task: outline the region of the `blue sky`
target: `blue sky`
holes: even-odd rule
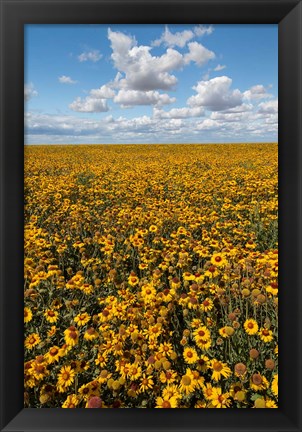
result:
[[[270,142],[277,141],[278,121],[278,25],[272,25],[96,25],[25,25],[25,144],[127,143]]]

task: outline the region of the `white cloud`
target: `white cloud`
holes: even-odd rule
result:
[[[177,46],[181,48],[183,48],[189,40],[190,41],[194,36],[194,34],[192,30],[185,30],[181,32],[172,33],[166,25],[164,32],[159,39],[156,40],[152,42],[153,47],[154,46],[161,46],[159,45],[163,44],[166,46],[172,47]]]
[[[102,98],[96,98],[89,96],[83,99],[79,97],[69,105],[69,108],[74,111],[81,112],[93,113],[94,112],[105,112],[109,110],[106,99]]]
[[[200,81],[192,88],[198,93],[190,97],[187,102],[191,107],[201,106],[206,108],[212,111],[221,111],[238,106],[242,104],[242,93],[238,89],[232,90],[230,88],[232,83],[232,79],[226,76],[222,76],[220,77],[216,77],[207,81]]]
[[[201,107],[196,107],[192,108],[186,107],[182,107],[184,108],[174,108],[168,111],[165,111],[161,109],[155,108],[153,110],[153,116],[154,118],[163,119],[171,118],[172,119],[184,119],[189,118],[200,117],[205,114],[204,113],[204,109]]]
[[[99,88],[90,90],[89,95],[85,98],[77,97],[68,107],[74,111],[81,112],[91,112],[89,113],[98,112],[105,112],[109,110],[106,99],[112,99],[115,95],[115,91],[111,87],[111,83],[103,85]]]
[[[121,89],[118,94],[114,98],[114,102],[120,104],[122,107],[126,107],[138,105],[164,105],[172,103],[176,101],[176,98],[171,98],[166,94],[161,94],[156,91],[142,91]]]
[[[219,128],[220,125],[219,122],[216,121],[209,118],[208,118],[197,124],[196,128],[199,130],[208,130],[215,129]]]
[[[120,32],[115,32],[108,28],[108,37],[111,43],[112,53],[111,57],[115,67],[124,77],[119,79],[119,87],[131,90],[147,91],[154,90],[170,90],[174,88],[177,82],[177,78],[171,73],[171,71],[180,69],[192,61],[200,66],[206,63],[210,59],[215,57],[215,54],[196,42],[188,43],[189,52],[184,55],[172,48],[167,48],[166,52],[160,56],[152,56],[150,52],[152,47],[142,45],[138,46],[136,40],[132,37]]]
[[[178,32],[172,33],[169,29],[167,25],[164,31],[160,38],[152,42],[151,46],[159,46],[162,44],[168,47],[172,47],[176,46],[182,48],[191,40],[195,37],[199,37],[206,34],[210,34],[214,31],[212,26],[206,26],[200,25],[194,27],[193,30],[185,30]]]
[[[216,71],[220,71],[226,68],[226,66],[225,65],[221,65],[219,64],[212,70]]]
[[[115,92],[110,86],[110,84],[105,85],[107,84],[103,85],[99,88],[97,89],[93,89],[90,91],[90,95],[93,97],[98,98],[110,99],[114,97],[115,96]]]
[[[261,114],[277,114],[278,112],[278,99],[270,101],[261,103],[260,103],[258,107],[258,112]]]
[[[207,26],[203,25],[199,25],[194,27],[194,34],[197,36],[209,35],[214,31],[214,27],[211,25]]]
[[[244,98],[249,100],[262,99],[268,98],[272,97],[272,95],[268,93],[263,85],[255,85],[248,90],[243,93]]]
[[[67,84],[74,84],[78,82],[76,81],[71,79],[71,77],[63,75],[58,78],[58,79],[60,83]]]
[[[81,62],[90,61],[95,62],[99,61],[102,57],[102,55],[99,50],[93,50],[89,51],[86,51],[82,53],[78,56],[78,60]]]
[[[24,84],[24,97],[25,101],[27,101],[33,97],[38,95],[38,93],[33,84],[34,83]]]
[[[210,60],[215,58],[215,54],[211,51],[206,48],[201,44],[197,42],[190,42],[189,44],[188,42],[189,51],[188,53],[184,55],[184,61],[186,65],[192,61],[195,62],[198,66],[202,66],[208,62]]]

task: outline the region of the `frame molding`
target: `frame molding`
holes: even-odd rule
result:
[[[301,327],[302,306],[301,299],[301,222],[302,218],[301,199],[301,142],[302,12],[301,0],[113,0],[0,0],[1,23],[1,127],[1,200],[1,260],[0,264],[1,292],[0,306],[1,332],[1,375],[0,392],[1,414],[0,429],[5,432],[30,431],[149,431],[265,431],[301,432],[301,368]],[[280,284],[282,288],[280,295],[280,405],[279,409],[253,412],[249,410],[220,410],[130,410],[75,410],[23,409],[23,390],[21,385],[23,378],[23,322],[22,318],[23,254],[23,170],[24,117],[23,106],[24,24],[35,23],[44,24],[93,23],[97,22],[112,24],[132,23],[149,24],[160,23],[265,24],[279,24],[279,202]]]

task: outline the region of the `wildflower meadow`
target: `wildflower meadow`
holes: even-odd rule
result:
[[[278,145],[272,144],[71,145],[25,146],[24,342],[24,407],[38,408],[278,408]]]

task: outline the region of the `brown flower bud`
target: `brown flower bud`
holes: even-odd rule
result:
[[[251,349],[249,353],[250,357],[253,359],[257,359],[259,355],[259,354],[258,350],[254,349]]]

